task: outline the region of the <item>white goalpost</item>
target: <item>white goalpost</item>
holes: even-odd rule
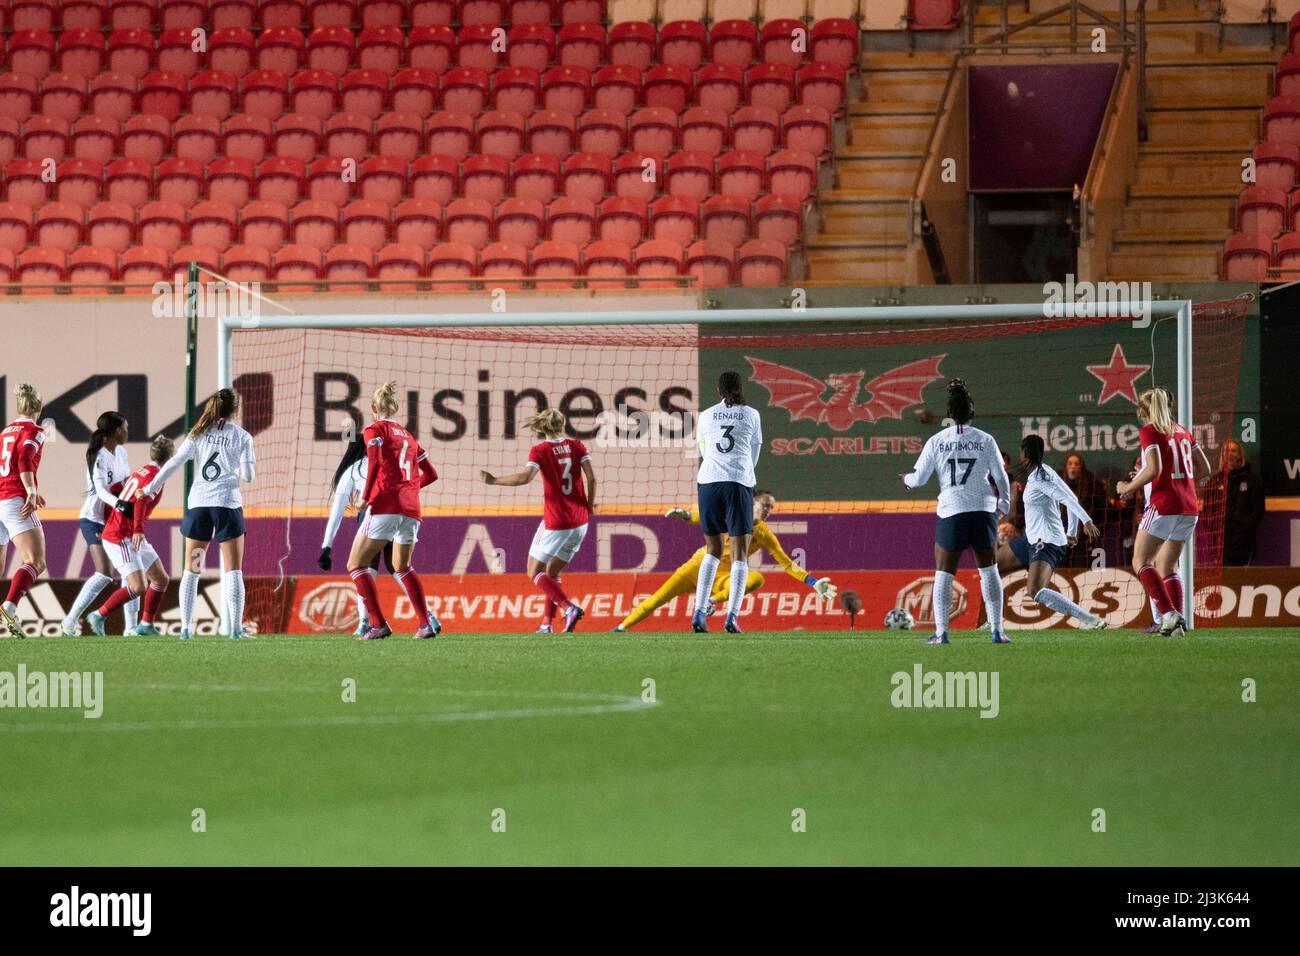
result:
[[[216,367],[218,388],[234,385],[234,336],[244,332],[280,330],[318,330],[325,331],[451,329],[484,330],[518,327],[542,327],[733,326],[755,326],[756,330],[783,324],[786,333],[797,332],[801,324],[826,330],[824,323],[887,323],[899,321],[934,323],[1006,319],[1133,319],[1136,329],[1151,326],[1158,320],[1176,320],[1177,419],[1191,428],[1193,405],[1193,302],[1187,299],[1087,303],[1065,302],[1057,304],[1031,303],[814,308],[710,309],[669,309],[574,312],[535,311],[512,313],[480,312],[346,315],[317,313],[241,316],[217,315]],[[1183,612],[1190,628],[1194,622],[1194,546],[1184,548],[1179,569],[1184,581]],[[1025,357],[1032,355],[1032,343],[1025,343]]]

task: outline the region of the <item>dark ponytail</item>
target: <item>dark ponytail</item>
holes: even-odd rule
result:
[[[229,419],[239,407],[240,402],[238,394],[231,388],[222,388],[212,395],[207,401],[200,417],[189,433],[189,437],[195,438],[214,425],[219,421]]]
[[[339,482],[344,473],[359,460],[366,457],[366,444],[363,436],[358,435],[348,443],[344,455],[336,469],[331,486],[332,490],[336,490]]]
[[[973,417],[974,409],[973,400],[964,380],[955,378],[950,381],[948,388],[947,415],[956,423],[960,425],[968,424]]]
[[[741,375],[737,372],[733,371],[726,371],[721,374],[718,381],[718,391],[724,402],[728,407],[736,405],[745,405],[746,401],[743,392]]]
[[[1036,433],[1031,433],[1022,438],[1021,449],[1027,463],[1026,478],[1043,468],[1043,458],[1045,445],[1043,437]]]
[[[104,446],[105,442],[109,436],[123,426],[126,422],[125,416],[115,411],[103,412],[98,418],[95,429],[92,433],[86,453],[87,468],[92,474],[98,453]]]

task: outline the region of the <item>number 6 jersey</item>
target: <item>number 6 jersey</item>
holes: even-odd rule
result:
[[[145,495],[156,495],[163,484],[188,460],[194,461],[194,481],[188,497],[187,508],[214,507],[234,509],[242,508],[240,481],[253,481],[256,460],[251,435],[240,426],[223,419],[196,437],[187,437],[173,458],[168,461],[145,489]]]
[[[1193,456],[1199,444],[1183,426],[1175,424],[1171,434],[1166,435],[1158,430],[1154,424],[1148,423],[1140,429],[1139,438],[1144,461],[1154,449],[1160,468],[1159,474],[1149,485],[1148,507],[1161,516],[1178,515],[1197,515],[1200,511],[1194,477]]]
[[[953,425],[931,436],[927,441],[912,473],[904,476],[904,483],[910,488],[918,488],[927,483],[932,473],[937,473],[940,487],[937,514],[940,518],[971,512],[1008,512],[1010,507],[1010,484],[996,440],[988,433],[968,425]]]

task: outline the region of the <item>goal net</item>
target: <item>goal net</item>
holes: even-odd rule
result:
[[[716,377],[727,368],[742,372],[748,401],[761,412],[765,440],[758,482],[778,499],[769,524],[796,562],[858,594],[865,616],[857,626],[879,627],[885,609],[906,606],[923,626],[928,622],[936,489],[907,492],[898,476],[910,470],[927,436],[943,426],[948,379],[965,378],[976,401],[976,424],[995,435],[1016,476],[1020,439],[1031,431],[1044,436],[1047,462],[1067,479],[1103,533],[1096,542],[1077,545],[1056,577],[1060,590],[1116,626],[1146,626],[1150,620],[1141,586],[1129,569],[1139,504],[1115,497],[1115,481],[1129,476],[1138,454],[1137,396],[1151,385],[1192,392],[1191,424],[1216,469],[1222,444],[1234,426],[1245,301],[1196,305],[1188,320],[1157,306],[1149,321],[1091,316],[1048,318],[1025,307],[897,309],[813,310],[736,323],[733,315],[685,312],[608,324],[512,324],[511,316],[465,317],[464,324],[367,325],[366,318],[265,319],[248,329],[231,320],[223,325],[227,376],[244,397],[244,425],[254,434],[260,472],[246,491],[246,573],[252,580],[249,612],[263,631],[292,629],[315,613],[302,599],[314,580],[335,470],[350,438],[370,422],[370,393],[386,380],[398,382],[402,420],[425,447],[441,478],[423,493],[425,516],[415,563],[432,598],[469,630],[530,630],[533,622],[505,596],[523,580],[527,549],[541,512],[541,485],[506,488],[485,485],[479,472],[508,473],[521,469],[533,440],[519,424],[539,408],[559,408],[568,418],[568,434],[588,444],[598,476],[599,514],[567,575],[597,623],[618,619],[634,600],[652,591],[700,545],[700,530],[663,513],[695,501],[694,414],[716,401]],[[746,602],[771,627],[849,627],[845,606],[815,601],[765,553],[751,559],[768,582]],[[1223,488],[1209,483],[1197,535],[1195,591],[1199,623],[1209,623],[1223,544]],[[1066,622],[1023,601],[1023,573],[1008,579],[1008,619],[1013,627],[1065,626]],[[983,615],[970,557],[958,578],[954,627],[975,626]],[[346,583],[344,564],[357,523],[349,516],[335,544],[334,578]],[[647,629],[676,628],[689,608],[680,601]],[[499,594],[489,618],[474,618],[470,596]],[[1193,378],[1180,381],[1179,330],[1181,320]],[[328,629],[344,626],[352,605],[341,597]],[[1003,533],[1024,532],[1018,496]]]

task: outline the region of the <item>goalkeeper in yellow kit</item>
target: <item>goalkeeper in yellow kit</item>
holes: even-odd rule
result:
[[[759,490],[754,495],[754,529],[749,555],[763,549],[790,575],[813,588],[822,598],[833,599],[838,591],[827,577],[818,578],[798,566],[784,551],[779,541],[765,522],[776,506],[775,496],[769,491]],[[698,571],[705,551],[702,546],[688,561],[681,565],[655,593],[640,603],[614,630],[618,632],[626,631],[648,617],[656,610],[677,597],[695,594]],[[707,613],[712,613],[714,605],[728,600],[730,553],[724,543],[723,553]],[[695,509],[673,508],[666,515],[697,524],[700,519]],[[761,572],[750,570],[746,582],[746,593],[752,593],[762,586],[765,580]]]

